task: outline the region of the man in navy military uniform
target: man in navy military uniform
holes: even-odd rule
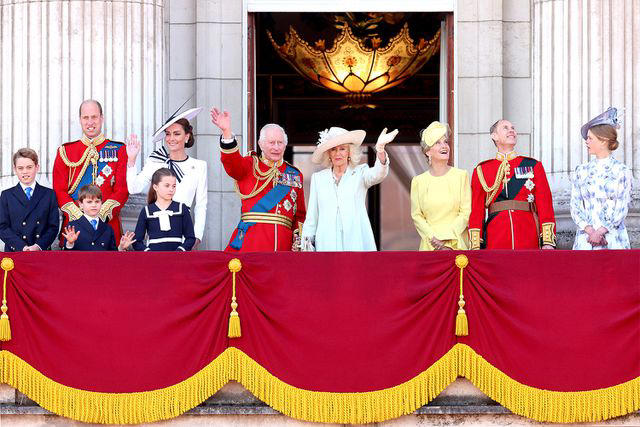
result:
[[[36,251],[49,249],[58,232],[59,226],[59,214],[55,192],[51,189],[40,185],[35,181],[39,169],[38,156],[34,149],[22,148],[13,155],[13,169],[19,181],[18,185],[3,191],[0,195],[0,238],[5,244],[5,251],[9,252],[20,251]]]

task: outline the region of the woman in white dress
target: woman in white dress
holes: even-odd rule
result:
[[[612,157],[611,153],[618,147],[617,134],[617,113],[615,108],[610,108],[583,126],[581,132],[587,146],[589,154],[596,156],[592,160],[577,167],[572,177],[571,214],[577,228],[573,249],[591,250],[604,249],[630,249],[630,243],[624,221],[627,214],[631,197],[631,173],[628,167]]]
[[[173,171],[177,177],[176,191],[173,200],[186,205],[192,210],[194,218],[194,230],[196,238],[195,250],[200,243],[204,233],[207,205],[207,162],[188,156],[185,149],[193,146],[195,142],[193,134],[193,129],[188,120],[196,116],[203,108],[195,108],[173,116],[154,134],[154,142],[164,139],[166,145],[152,152],[145,163],[142,171],[138,172],[136,165],[136,159],[140,151],[141,145],[135,134],[127,141],[128,164],[127,171],[127,182],[129,193],[133,194],[147,192],[154,172],[159,169],[165,167]],[[195,208],[191,208],[195,199]]]
[[[398,134],[397,130],[387,134],[385,128],[379,136],[376,146],[377,157],[373,167],[359,163],[361,156],[360,146],[366,134],[363,130],[348,131],[337,126],[321,132],[317,147],[312,156],[312,162],[324,165],[328,168],[312,174],[310,196],[302,234],[302,250],[333,251],[376,251],[376,246],[365,204],[366,193],[370,187],[383,181],[389,170],[389,161],[384,148]]]

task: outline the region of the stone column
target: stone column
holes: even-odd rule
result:
[[[229,238],[239,219],[240,202],[234,191],[233,182],[226,174],[220,162],[219,141],[219,129],[210,123],[209,110],[213,105],[227,110],[232,114],[232,127],[239,142],[242,143],[242,56],[245,52],[242,37],[242,0],[168,0],[169,15],[168,20],[168,45],[169,69],[168,110],[174,109],[194,93],[192,105],[206,108],[195,121],[196,143],[190,154],[208,162],[208,202],[207,219],[202,249],[220,250],[225,248]]]
[[[581,125],[610,106],[624,110],[619,136],[620,146],[614,153],[615,157],[632,168],[636,182],[640,171],[640,5],[636,0],[602,1],[598,0],[533,0],[533,156],[542,160],[549,176],[553,194],[561,246],[569,248],[573,241],[575,226],[569,215],[570,173],[577,165],[588,161],[587,151],[580,135]],[[631,212],[626,220],[635,248],[640,242],[640,196],[635,185]]]
[[[479,162],[495,156],[495,148],[489,136],[489,128],[498,119],[505,118],[513,122],[519,134],[517,150],[526,155],[530,154],[531,116],[531,43],[530,0],[458,0],[456,40],[458,79],[457,97],[458,107],[458,148],[456,156],[457,165],[471,172]]]
[[[63,142],[77,139],[82,135],[78,117],[78,107],[83,99],[92,98],[99,100],[104,108],[104,132],[107,137],[123,142],[128,134],[135,133],[144,137],[151,135],[162,119],[164,74],[163,27],[163,0],[59,1],[24,0],[20,1],[3,1],[0,5],[0,111],[0,169],[3,189],[18,182],[12,175],[11,155],[20,147],[31,147],[39,153],[41,166],[38,180],[50,186],[53,163],[58,146]],[[126,208],[123,219],[127,222],[128,214]],[[145,156],[150,148],[145,147]]]

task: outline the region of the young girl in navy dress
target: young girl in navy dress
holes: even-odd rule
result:
[[[140,213],[136,227],[135,234],[134,249],[140,251],[190,251],[194,245],[195,241],[194,228],[189,209],[185,204],[176,202],[172,200],[176,190],[176,174],[168,168],[160,168],[152,175],[151,186],[148,196],[148,205]],[[149,234],[146,246],[144,242],[145,234]]]

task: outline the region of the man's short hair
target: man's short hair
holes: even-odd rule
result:
[[[85,198],[96,198],[102,200],[102,193],[99,187],[93,184],[89,184],[84,186],[79,189],[78,199],[81,203]]]
[[[283,136],[283,141],[286,146],[288,143],[288,137],[286,133],[282,127],[277,124],[273,123],[268,123],[261,128],[258,141],[259,143],[264,141],[265,135],[268,129],[276,129],[282,132]]]
[[[489,131],[490,135],[491,135],[496,131],[498,126],[500,123],[500,122],[504,120],[503,118],[502,118],[498,120],[490,127]],[[491,138],[495,145],[496,143],[496,141],[491,137]]]
[[[489,133],[491,134],[495,132],[500,122],[504,120],[504,119],[500,118],[502,119],[497,120],[490,128]]]
[[[12,161],[13,161],[13,166],[15,167],[17,159],[20,158],[27,158],[32,160],[35,164],[37,166],[39,162],[38,161],[38,156],[35,150],[28,148],[21,148],[14,153]]]
[[[99,101],[92,99],[86,99],[88,100],[84,100],[80,105],[79,110],[79,117],[83,116],[82,115],[81,111],[83,106],[89,103],[95,103],[97,106],[99,110],[101,116],[103,115],[103,111],[101,103]]]

